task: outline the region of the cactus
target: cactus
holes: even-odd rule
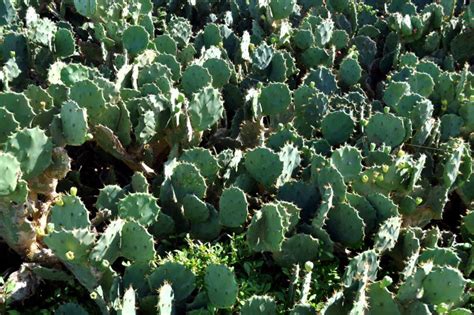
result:
[[[203,32],[203,40],[206,47],[207,48],[211,47],[212,46],[218,46],[222,41],[222,35],[221,37],[219,26],[213,23],[209,23],[204,27]]]
[[[183,204],[183,213],[185,217],[193,223],[197,223],[206,222],[210,216],[210,212],[207,204],[194,195],[189,194],[184,197],[182,202]]]
[[[407,131],[404,124],[403,120],[389,113],[377,113],[371,117],[365,131],[368,141],[378,144],[384,144],[393,147],[397,147],[402,143],[406,136]]]
[[[212,86],[215,88],[223,88],[229,81],[231,77],[232,73],[231,67],[229,65],[225,60],[218,58],[209,58],[203,63],[203,67],[207,69],[212,78]]]
[[[217,308],[229,308],[237,301],[238,287],[234,273],[226,265],[220,265],[212,264],[207,266],[204,278],[204,285],[211,305]]]
[[[254,296],[247,300],[246,300],[244,304],[241,309],[241,315],[248,315],[252,314],[259,315],[268,315],[275,314],[277,307],[276,303],[272,297],[266,296]]]
[[[358,214],[357,210],[347,204],[342,203],[337,205],[328,212],[327,229],[330,236],[333,241],[339,242],[348,247],[355,248],[359,247],[364,239],[365,235],[364,230],[366,229],[363,221]]]
[[[219,170],[219,166],[217,160],[210,151],[203,148],[192,148],[194,149],[185,150],[179,159],[185,162],[191,163],[195,165],[199,170],[201,174],[205,177],[208,183],[212,183],[215,179]]]
[[[332,50],[316,47],[310,47],[304,51],[301,55],[301,59],[306,68],[313,68],[323,66],[329,67],[333,65],[334,61],[334,49]]]
[[[351,259],[345,270],[343,280],[345,286],[349,287],[363,275],[369,280],[374,280],[376,279],[379,266],[378,256],[376,252],[372,250],[367,251],[363,252]]]
[[[351,86],[355,84],[360,80],[362,73],[362,69],[358,62],[357,58],[357,54],[350,54],[344,58],[340,65],[339,72],[339,77],[343,84],[347,86]]]
[[[130,185],[134,193],[148,193],[149,191],[149,186],[148,182],[146,178],[143,174],[142,172],[135,172],[132,177]]]
[[[174,39],[168,34],[162,34],[164,35],[159,35],[154,38],[153,42],[157,51],[164,54],[169,54],[175,56],[176,56],[177,52],[177,45]]]
[[[315,36],[316,42],[318,46],[323,46],[327,44],[331,39],[333,33],[334,27],[334,22],[330,19],[325,19],[317,26],[315,32]]]
[[[299,133],[308,137],[313,133],[313,129],[320,127],[321,123],[321,118],[327,113],[328,109],[328,99],[325,95],[321,93],[306,95],[297,95],[295,91],[295,105],[296,109],[295,126]],[[301,89],[302,94],[311,93],[311,90],[303,91],[306,89]]]
[[[142,261],[152,261],[156,254],[154,247],[154,242],[153,238],[146,229],[145,227],[134,221],[129,221],[124,224],[121,233],[121,256],[129,260],[141,262]]]
[[[402,99],[402,98],[407,96],[407,95],[410,91],[410,86],[408,83],[404,82],[390,82],[384,92],[383,99],[384,102],[389,106],[394,109],[397,109],[399,103]]]
[[[265,70],[270,64],[274,53],[272,48],[265,43],[262,43],[255,49],[251,57],[252,65],[252,66],[261,71]]]
[[[66,102],[62,104],[60,116],[61,118],[62,135],[63,134],[65,140],[68,145],[74,145],[78,146],[83,144],[87,139],[88,129],[87,116],[87,112],[85,108],[80,108],[78,104],[74,102]]]
[[[129,194],[118,202],[118,214],[120,218],[127,219],[134,219],[139,223],[147,227],[155,222],[160,212],[160,208],[157,204],[157,199],[151,195],[147,193],[142,193],[138,192],[136,193]]]
[[[23,129],[18,131],[10,136],[4,145],[4,150],[14,155],[19,160],[24,179],[30,179],[39,175],[52,163],[52,144],[51,139],[47,137],[44,131],[37,127],[32,129]]]
[[[181,85],[184,93],[190,96],[195,93],[201,90],[212,82],[212,78],[208,70],[202,66],[196,65],[189,65],[182,74]],[[211,89],[206,89],[209,91],[214,91]]]
[[[282,243],[284,239],[284,229],[281,215],[278,210],[278,205],[269,204],[263,206],[260,211],[255,212],[247,231],[247,240],[251,248],[255,251],[260,251],[258,252],[267,251],[278,252],[281,248]]]
[[[180,17],[176,16],[172,16],[167,26],[167,32],[175,41],[180,49],[185,47],[187,45],[192,33],[191,25],[187,19]]]
[[[393,294],[389,291],[388,291],[382,280],[377,282],[373,283],[368,286],[368,302],[369,306],[368,313],[371,314],[402,314],[400,308],[398,304],[395,300]]]
[[[447,141],[451,138],[457,137],[461,134],[461,130],[463,123],[463,122],[462,118],[457,115],[453,114],[446,114],[441,117],[441,140],[443,141]]]
[[[378,225],[390,217],[395,217],[399,215],[398,207],[389,197],[379,193],[375,193],[367,196],[367,199],[376,211],[376,219]]]
[[[55,315],[65,315],[69,314],[82,315],[87,315],[88,313],[82,306],[74,303],[67,303],[58,307],[55,311]]]
[[[125,292],[122,300],[122,304],[120,310],[116,313],[123,315],[128,314],[135,315],[136,313],[135,309],[136,307],[136,295],[135,291],[133,287],[129,287]]]
[[[292,178],[293,172],[300,166],[301,161],[300,155],[297,148],[291,144],[287,144],[282,147],[279,153],[279,157],[283,164],[283,171],[279,179],[279,183],[283,183],[288,181]]]
[[[268,189],[274,186],[282,173],[284,165],[276,153],[271,150],[267,148],[261,147],[247,152],[245,156],[245,166],[250,175],[258,182]]]
[[[349,204],[357,210],[359,215],[364,221],[366,234],[371,232],[375,229],[376,223],[376,218],[377,214],[375,208],[371,204],[365,197],[355,194],[351,193],[346,195]]]
[[[327,114],[323,119],[321,123],[321,131],[325,139],[332,145],[336,145],[341,144],[347,141],[352,134],[355,125],[354,120],[351,115],[342,111],[335,111]]]
[[[444,165],[443,178],[443,183],[444,187],[449,188],[454,184],[456,180],[459,180],[458,176],[460,169],[464,154],[466,154],[466,148],[462,141],[450,140],[448,143],[449,149],[450,147],[451,155],[447,159]],[[471,175],[470,174],[470,166],[468,170],[465,171],[469,173],[463,175],[467,176]]]
[[[205,196],[207,188],[205,181],[198,169],[192,164],[186,163],[179,163],[173,170],[173,172],[169,180],[173,188],[176,195],[177,201],[182,201],[184,197],[188,194],[193,194],[197,197],[201,199]]]
[[[282,83],[270,83],[269,85],[263,88],[260,96],[259,101],[262,107],[262,111],[264,115],[276,115],[282,113],[288,109],[291,102],[291,96],[290,91],[286,85]]]
[[[87,109],[87,115],[91,118],[91,122],[96,122],[98,117],[103,114],[103,112],[106,106],[105,101],[103,94],[103,90],[99,88],[97,84],[90,80],[83,80],[77,82],[71,87],[70,94],[70,98],[76,102],[81,108]]]
[[[122,37],[123,47],[132,55],[136,55],[142,52],[147,48],[149,41],[149,35],[145,28],[142,26],[137,25],[133,25],[124,30]]]
[[[347,182],[354,180],[358,177],[362,170],[362,156],[360,151],[355,148],[351,146],[344,146],[334,151],[331,156],[331,163],[339,172],[344,177],[344,181]]]
[[[125,192],[119,186],[115,185],[108,185],[101,189],[97,198],[97,201],[95,205],[97,209],[102,210],[107,209],[111,211],[114,215],[118,213],[118,209],[117,205],[119,200],[125,197]]]
[[[94,0],[74,0],[74,6],[78,13],[86,17],[92,17],[96,13],[97,7],[97,2]]]
[[[46,236],[44,239],[45,244],[49,247],[62,262],[74,264],[75,265],[86,265],[88,262],[88,254],[94,244],[95,239],[95,235],[86,228],[80,228],[82,229],[63,230],[65,229],[56,230]]]
[[[84,228],[86,229],[90,226],[90,222],[88,216],[88,212],[86,208],[82,202],[78,197],[71,195],[66,195],[60,197],[61,202],[54,205],[51,209],[51,213],[50,222],[54,224],[55,229],[62,229],[67,230],[80,229]]]
[[[358,57],[360,62],[365,68],[369,68],[374,60],[377,53],[377,47],[375,41],[368,36],[364,35],[360,35],[353,38],[354,44],[359,52],[359,56]]]
[[[326,95],[329,95],[337,90],[337,85],[335,77],[328,68],[324,67],[325,66],[321,66],[316,69],[311,71],[308,75],[305,80],[305,84],[309,84],[312,82],[314,82],[316,88]]]
[[[281,247],[281,251],[272,253],[276,262],[280,265],[287,267],[291,266],[295,264],[303,264],[309,261],[315,261],[319,257],[320,253],[320,244],[319,240],[307,234],[296,234],[289,238],[284,240]]]
[[[424,97],[429,97],[433,91],[434,87],[434,82],[432,78],[429,74],[421,72],[415,72],[414,74],[409,77],[408,84],[410,85],[410,89],[411,91],[420,95]]]
[[[442,266],[451,266],[455,268],[459,268],[459,264],[461,263],[461,259],[458,256],[452,249],[446,248],[440,248],[436,247],[434,248],[428,248],[423,251],[418,258],[419,263],[426,263],[431,262],[435,265]]]
[[[384,221],[381,225],[375,237],[374,246],[374,250],[380,253],[385,251],[390,250],[394,247],[398,239],[399,234],[401,226],[401,222],[400,218],[396,217],[391,217]]]
[[[270,64],[271,69],[271,73],[269,75],[269,80],[275,82],[285,82],[288,76],[289,76],[293,73],[291,73],[292,69],[290,69],[287,65],[287,59],[285,58],[285,54],[281,53],[275,53],[272,58],[271,65]]]
[[[12,133],[16,131],[19,127],[19,123],[16,120],[14,116],[11,112],[4,108],[0,108],[0,118],[3,123],[0,127],[0,143],[4,143]]]
[[[316,311],[317,310],[313,307],[309,305],[305,304],[298,304],[292,309],[291,309],[289,314],[292,315],[297,315],[314,314]]]
[[[426,276],[422,281],[423,293],[422,300],[430,304],[436,305],[442,303],[454,303],[460,299],[464,291],[466,281],[458,270],[450,267],[434,267]]]
[[[207,220],[203,222],[195,223],[191,225],[190,233],[193,238],[203,241],[213,241],[217,237],[218,237],[221,232],[221,227],[217,210],[211,205],[207,204],[209,212],[209,216]]]
[[[21,177],[21,167],[20,162],[16,159],[14,155],[8,153],[0,152],[0,170],[3,175],[0,180],[0,196],[7,196],[13,193],[16,189],[19,181]]]
[[[170,284],[166,283],[164,283],[162,287],[159,290],[159,299],[157,307],[159,315],[171,315],[173,312],[173,305],[174,295],[173,290]]]
[[[280,186],[278,193],[278,199],[293,203],[295,205],[301,209],[301,213],[302,217],[306,217],[313,213],[314,209],[313,206],[316,201],[319,200],[319,195],[312,184],[308,183],[304,183],[297,181],[290,181]]]
[[[29,103],[33,110],[37,113],[41,113],[51,109],[53,105],[53,99],[46,90],[40,87],[33,85],[29,85],[27,89],[24,91],[24,95],[28,98]]]
[[[345,200],[346,195],[347,187],[342,176],[337,169],[331,166],[326,166],[318,170],[319,174],[317,180],[318,186],[322,196],[329,185],[334,194],[335,199],[341,202]]]
[[[219,121],[222,116],[223,112],[223,104],[218,91],[219,90],[209,87],[204,88],[194,95],[189,105],[189,112],[190,116],[191,124],[197,131],[202,131],[206,130],[210,128]],[[200,79],[194,78],[192,82],[200,82]],[[185,75],[183,74],[183,80]]]
[[[19,123],[21,127],[29,127],[33,118],[34,113],[31,107],[27,98],[22,94],[11,92],[5,93],[0,93],[0,104],[2,104],[2,107],[12,113],[15,119]]]
[[[105,261],[109,264],[114,263],[116,259],[120,256],[121,244],[121,235],[125,222],[119,219],[117,220],[111,221],[108,227],[97,241],[94,247],[91,252],[90,256],[92,260],[96,262],[101,263]]]
[[[75,54],[75,49],[76,49],[73,35],[70,30],[69,30],[65,28],[59,28],[56,32],[54,37],[55,53],[59,56],[63,58],[69,57]]]
[[[178,302],[183,300],[187,298],[192,292],[195,288],[195,275],[188,269],[182,265],[175,263],[167,262],[156,269],[149,275],[148,282],[151,290],[159,290],[165,283],[169,283],[171,285],[174,295],[174,300]]]
[[[287,124],[289,125],[281,126],[272,136],[268,137],[266,145],[274,151],[278,151],[282,149],[287,142],[292,144],[299,148],[303,147],[303,141],[302,137],[298,134],[291,124]]]
[[[247,200],[245,194],[241,189],[235,187],[231,187],[224,190],[221,195],[219,202],[219,219],[222,225],[229,227],[238,227],[245,223],[248,213],[248,205]]]
[[[230,313],[253,314],[468,314],[470,277],[474,268],[472,209],[474,130],[472,52],[474,5],[449,0],[429,1],[276,0],[260,1],[111,1],[79,0],[50,2],[0,0],[0,239],[26,262],[4,282],[0,278],[0,310],[33,313],[46,307],[42,302],[34,310],[23,300],[33,292],[40,280],[45,289],[59,281],[73,302],[79,298],[68,288],[78,281],[95,303],[64,304],[46,290],[40,291],[44,300],[58,308],[56,312],[193,314]],[[289,268],[293,268],[290,291],[281,290]]]
[[[272,14],[272,17],[276,20],[280,20],[288,17],[293,13],[296,2],[295,0],[271,0],[270,2],[270,6]]]
[[[327,215],[330,210],[333,206],[334,193],[330,185],[327,185],[322,195],[322,199],[321,204],[312,222],[312,225],[317,228],[322,228],[325,223],[327,219]]]
[[[304,29],[297,29],[293,35],[293,39],[294,45],[298,48],[302,50],[305,50],[312,46],[315,40],[313,34],[310,30]]]
[[[160,63],[150,65],[146,65],[138,72],[138,76],[136,80],[136,84],[141,87],[148,83],[157,83],[159,82],[158,78],[166,78],[170,80],[172,79],[172,74],[171,69],[164,65]]]

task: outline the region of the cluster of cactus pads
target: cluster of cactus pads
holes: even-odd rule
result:
[[[1,257],[11,250],[24,263],[1,271],[6,280],[0,290],[0,304],[19,309],[44,286],[62,284],[82,287],[89,295],[56,306],[54,314],[236,314],[401,314],[472,314],[471,278],[474,267],[474,179],[472,162],[474,139],[474,3],[458,0],[257,0],[108,0],[28,1],[0,0],[0,227]],[[212,246],[226,243],[241,235],[251,263],[208,261],[194,269],[171,257],[190,240]],[[340,277],[325,297],[314,293],[319,270],[326,264],[337,264]],[[256,286],[252,295],[241,294],[246,280],[266,275],[278,279],[274,287]]]

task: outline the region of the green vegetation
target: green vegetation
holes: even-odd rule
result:
[[[474,177],[473,173],[474,119],[474,3],[452,0],[362,0],[66,0],[0,0],[0,258],[0,314],[112,314],[123,315],[146,314],[244,314],[327,314],[373,315],[378,314],[472,314],[472,273],[474,269]]]

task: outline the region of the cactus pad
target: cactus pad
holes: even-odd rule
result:
[[[122,229],[121,248],[121,256],[132,261],[138,261],[136,262],[146,261],[150,261],[154,259],[155,254],[153,237],[149,234],[145,227],[134,221],[130,221],[125,223]]]
[[[282,83],[270,83],[269,85],[263,88],[260,96],[259,101],[261,103],[263,114],[268,115],[274,115],[282,113],[288,110],[291,102],[291,96],[290,91],[286,85]]]
[[[4,145],[4,150],[14,155],[20,163],[24,179],[29,179],[39,175],[52,163],[52,144],[51,139],[47,137],[44,131],[37,127],[32,129],[24,129],[12,134]]]
[[[161,288],[165,283],[169,283],[173,289],[174,295],[176,301],[181,301],[185,299],[192,293],[195,288],[195,275],[188,269],[184,266],[178,263],[168,262],[158,267],[149,277],[148,282],[151,290],[157,290]]]
[[[211,304],[217,308],[228,308],[235,304],[237,299],[238,287],[235,277],[234,272],[230,270],[227,266],[223,265],[211,264],[206,268],[206,272],[204,278],[204,285]]]
[[[179,163],[173,170],[171,177],[171,184],[174,189],[178,201],[182,200],[187,194],[193,194],[197,197],[201,199],[205,196],[207,187],[204,179],[197,168],[193,165],[188,163]]]
[[[192,65],[187,67],[183,73],[181,81],[181,86],[185,94],[190,95],[197,92],[202,89],[206,86],[210,84],[212,80],[212,78],[207,69],[201,66],[197,65]]]
[[[199,170],[202,175],[211,183],[215,180],[216,177],[219,170],[219,166],[216,158],[212,154],[209,150],[202,148],[192,148],[194,149],[185,150],[181,156],[180,155],[180,160],[190,163],[194,164]]]
[[[2,175],[0,178],[0,196],[4,196],[8,195],[12,193],[16,190],[21,174],[20,164],[16,158],[12,155],[7,153],[0,152],[0,172]]]
[[[51,208],[51,215],[50,222],[54,224],[55,229],[63,229],[68,230],[86,228],[90,227],[90,222],[88,217],[89,213],[82,202],[79,198],[75,196],[67,195],[60,197],[62,201],[61,205],[57,204]]]
[[[364,239],[365,235],[364,231],[365,225],[363,221],[360,217],[356,209],[347,204],[342,203],[337,205],[328,212],[327,229],[332,241],[340,242],[347,247],[358,248]]]
[[[422,283],[424,291],[422,300],[430,304],[436,305],[442,303],[456,303],[462,296],[466,283],[466,281],[458,270],[451,267],[436,267],[427,274]]]
[[[60,118],[61,116],[62,129],[63,135],[67,144],[70,145],[74,145],[78,146],[83,144],[87,138],[88,127],[87,118],[87,113],[86,109],[79,107],[77,103],[70,101],[62,104]]]
[[[272,297],[268,296],[253,296],[245,302],[241,309],[241,315],[273,315],[277,313],[277,307],[276,303]]]
[[[193,223],[197,223],[204,222],[209,219],[209,209],[207,204],[194,195],[189,194],[184,197],[182,202],[183,206],[183,213],[185,217]]]
[[[284,231],[282,218],[278,210],[278,205],[268,204],[270,205],[264,205],[259,211],[255,212],[247,231],[247,240],[251,248],[255,251],[261,252],[264,251],[271,251],[276,252],[280,250],[284,237]]]
[[[271,150],[267,148],[261,147],[253,150],[246,153],[245,158],[245,166],[250,175],[258,182],[267,188],[273,187],[282,173],[284,164],[279,158],[279,156]]]
[[[147,227],[154,223],[156,220],[160,211],[160,208],[157,204],[157,199],[151,195],[147,193],[133,193],[128,195],[124,198],[119,201],[118,206],[118,213],[120,218],[127,219],[134,219],[139,223]]]
[[[348,182],[358,177],[362,169],[362,157],[361,152],[357,149],[351,146],[345,146],[335,150],[331,156],[331,163],[339,172],[344,177],[344,181]]]
[[[377,113],[369,119],[369,122],[365,131],[368,141],[374,143],[379,144],[384,144],[392,147],[396,147],[400,145],[404,140],[407,132],[404,124],[403,120],[389,113],[388,114],[382,113]]]
[[[145,50],[148,45],[149,39],[149,35],[145,28],[141,26],[135,25],[127,28],[123,33],[122,38],[123,46],[130,54],[134,55],[138,54],[144,50]]]
[[[248,205],[245,194],[241,189],[235,187],[231,187],[224,190],[219,201],[219,219],[222,225],[230,227],[238,227],[242,225],[246,221],[248,212]]]
[[[201,131],[207,130],[217,123],[222,116],[224,107],[218,90],[211,87],[206,87],[194,94],[191,101],[190,100],[189,110],[192,127],[196,129],[196,130]]]
[[[342,111],[333,111],[335,112],[328,113],[323,119],[321,123],[321,130],[324,137],[331,145],[336,145],[341,144],[347,141],[352,134],[355,124],[353,119],[351,115],[346,113]]]

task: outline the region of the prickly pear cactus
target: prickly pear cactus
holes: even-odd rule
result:
[[[0,313],[11,314],[193,314],[468,314],[473,307],[470,297],[474,267],[474,182],[473,167],[474,125],[474,4],[467,1],[408,1],[292,0],[212,1],[114,0],[22,1],[0,0],[0,258]]]
[[[229,268],[224,265],[216,265],[210,264],[206,269],[206,273],[204,279],[204,283],[207,294],[210,302],[214,307],[219,308],[227,308],[231,306],[236,302],[238,290],[237,282],[236,282],[234,274]]]

